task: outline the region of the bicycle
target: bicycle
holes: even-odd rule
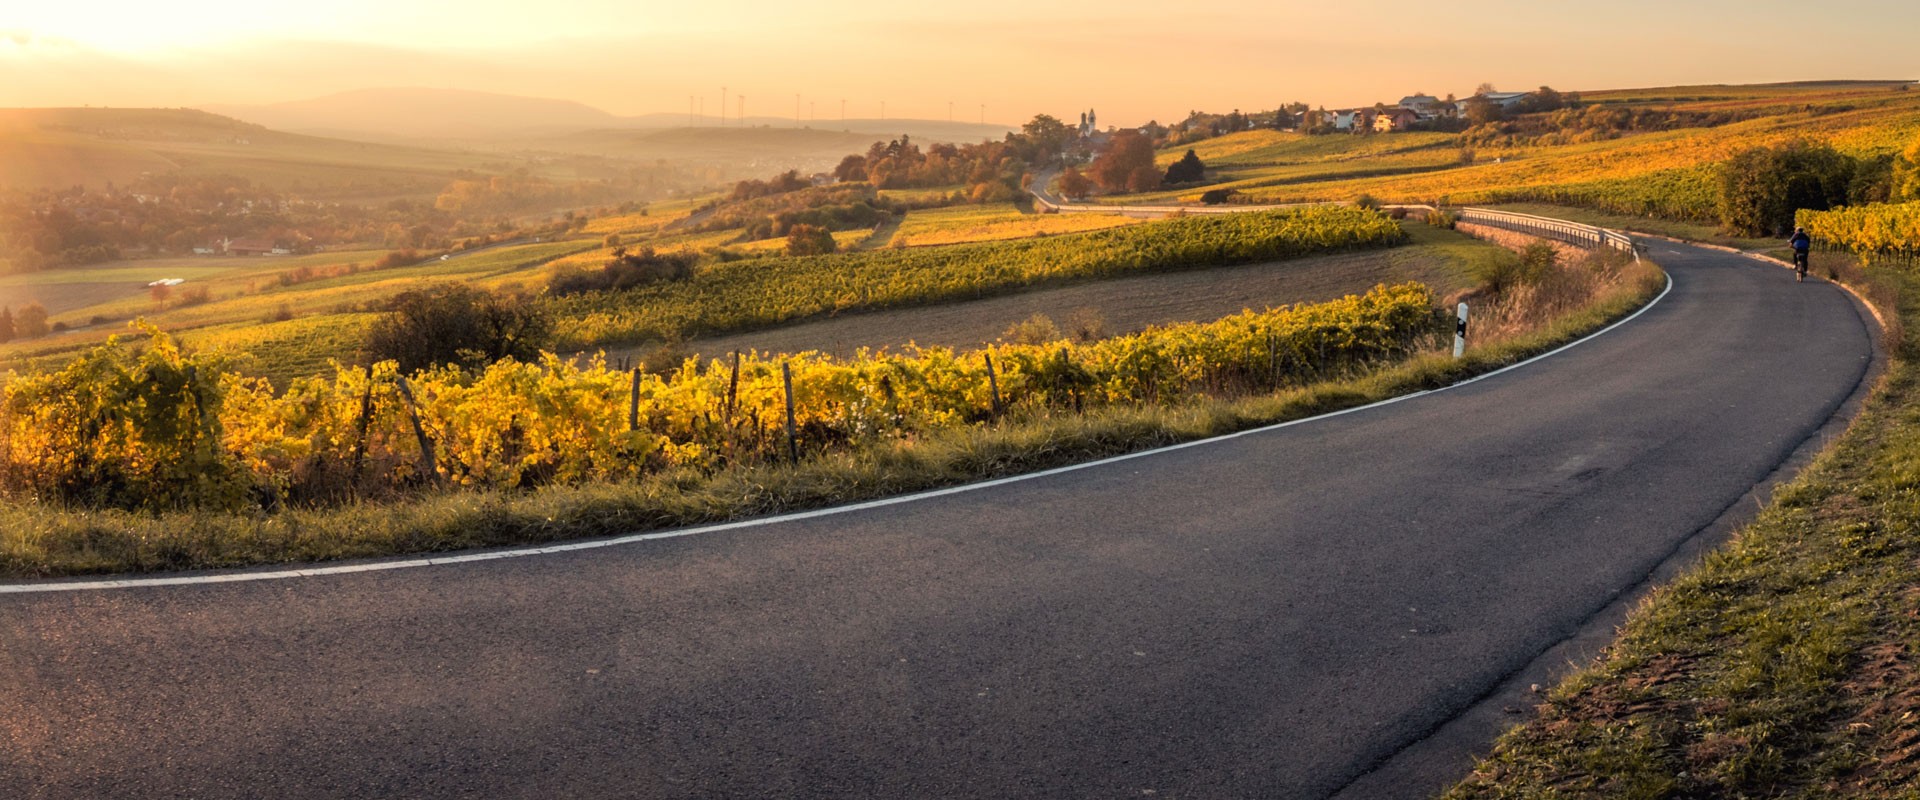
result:
[[[1793,258],[1797,282],[1804,282],[1808,272],[1809,266],[1809,255],[1808,251],[1802,250],[1795,250]]]

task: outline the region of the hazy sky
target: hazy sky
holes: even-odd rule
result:
[[[276,102],[380,85],[444,87],[574,99],[618,113],[687,112],[690,95],[703,95],[708,115],[716,114],[722,85],[746,96],[749,115],[792,115],[797,93],[824,119],[837,116],[844,97],[851,117],[877,117],[884,99],[889,117],[945,118],[950,101],[958,118],[1016,122],[1042,111],[1066,117],[1093,106],[1106,124],[1179,119],[1190,109],[1268,108],[1293,99],[1330,107],[1392,100],[1416,90],[1467,95],[1481,81],[1516,90],[1545,84],[1568,90],[1678,84],[1852,78],[1920,78],[1919,3],[1914,0],[1617,0],[1583,4],[1548,0],[1457,0],[1447,3],[1299,0],[1205,2],[1186,7],[1166,0],[971,0],[931,4],[845,0],[540,0],[318,0],[301,4],[264,0],[10,0],[0,12],[0,106],[98,105],[155,106]]]

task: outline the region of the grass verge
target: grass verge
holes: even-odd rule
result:
[[[1889,369],[1846,434],[1800,476],[1780,489],[1760,517],[1689,574],[1653,592],[1632,614],[1616,641],[1593,663],[1548,692],[1536,718],[1508,732],[1469,778],[1448,791],[1446,798],[1920,798],[1920,535],[1920,377],[1912,360],[1916,342],[1890,333],[1911,328],[1889,326]],[[1896,285],[1898,302],[1880,309],[1884,316],[1912,321],[1920,312],[1912,276],[1880,272],[1862,294],[1879,304]]]
[[[1441,386],[1520,361],[1597,329],[1643,305],[1662,288],[1664,276],[1649,264],[1608,294],[1527,333],[1473,348],[1459,361],[1434,353],[1354,378],[1269,395],[1204,399],[1174,407],[1107,407],[1081,415],[1037,412],[986,426],[947,430],[913,441],[822,457],[796,466],[744,468],[707,475],[690,472],[661,473],[635,483],[553,487],[530,492],[447,492],[396,502],[286,511],[269,516],[188,512],[148,515],[109,511],[86,511],[31,504],[0,507],[0,577],[25,578],[233,567],[371,557],[572,539],[718,521],[839,504],[1044,469],[1311,416]]]

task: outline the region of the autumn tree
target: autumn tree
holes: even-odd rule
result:
[[[867,167],[865,157],[859,154],[851,154],[844,157],[832,172],[839,181],[846,182],[852,182],[863,181],[867,179]]]
[[[26,339],[35,338],[46,335],[49,331],[48,322],[48,314],[45,308],[37,303],[30,303],[20,308],[14,319],[14,327],[17,338]]]
[[[1058,179],[1058,188],[1062,197],[1068,199],[1083,198],[1092,192],[1095,187],[1092,181],[1074,167],[1069,166]]]
[[[1501,121],[1504,117],[1504,112],[1499,104],[1489,99],[1483,94],[1477,94],[1467,101],[1465,111],[1465,116],[1468,123],[1472,125],[1483,125]]]
[[[1043,163],[1052,160],[1063,154],[1075,135],[1074,130],[1057,118],[1044,114],[1039,114],[1022,126],[1022,133],[1033,149],[1037,159]]]
[[[1167,168],[1164,177],[1164,183],[1175,185],[1201,182],[1205,180],[1205,165],[1193,149],[1188,149],[1183,157]]]
[[[786,247],[788,254],[796,256],[822,255],[835,252],[837,245],[830,230],[807,224],[794,225],[788,232]]]
[[[1127,190],[1134,193],[1149,192],[1159,189],[1162,183],[1162,172],[1151,165],[1137,167],[1129,174],[1127,182]]]
[[[1126,191],[1135,172],[1142,168],[1152,169],[1154,165],[1154,153],[1152,144],[1146,137],[1131,129],[1122,129],[1114,134],[1106,151],[1089,166],[1089,176],[1103,189],[1110,192]],[[1155,182],[1159,177],[1156,170]]]

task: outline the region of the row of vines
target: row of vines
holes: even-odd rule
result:
[[[1799,210],[1797,220],[1817,242],[1857,253],[1867,260],[1900,260],[1911,264],[1920,246],[1920,201],[1896,204],[1878,204],[1838,208],[1830,211]]]
[[[1406,283],[1327,303],[1244,313],[1211,323],[1179,325],[1087,344],[1007,345],[964,354],[937,347],[839,360],[813,353],[779,359],[754,354],[703,363],[691,360],[666,375],[612,370],[599,360],[582,364],[549,355],[534,363],[503,361],[481,370],[438,368],[401,376],[390,361],[367,368],[337,366],[332,377],[298,380],[285,392],[225,370],[216,356],[185,352],[157,329],[143,348],[115,340],[53,373],[13,378],[0,391],[0,488],[9,496],[90,507],[270,509],[285,503],[321,504],[443,486],[506,489],[557,483],[628,480],[667,469],[711,470],[900,440],[1000,416],[1069,413],[1108,404],[1175,404],[1194,396],[1265,390],[1343,374],[1407,354],[1438,329],[1430,289]],[[791,370],[793,437],[787,437],[786,371]]]
[[[979,297],[1048,282],[1282,259],[1349,249],[1389,246],[1404,242],[1405,234],[1394,221],[1376,212],[1353,208],[1321,207],[1258,213],[1183,218],[1107,230],[1016,241],[756,259],[710,265],[687,278],[618,292],[589,293],[551,300],[556,318],[566,320],[557,349],[583,351],[613,343],[679,339],[776,325],[808,317],[852,310],[903,306]]]

